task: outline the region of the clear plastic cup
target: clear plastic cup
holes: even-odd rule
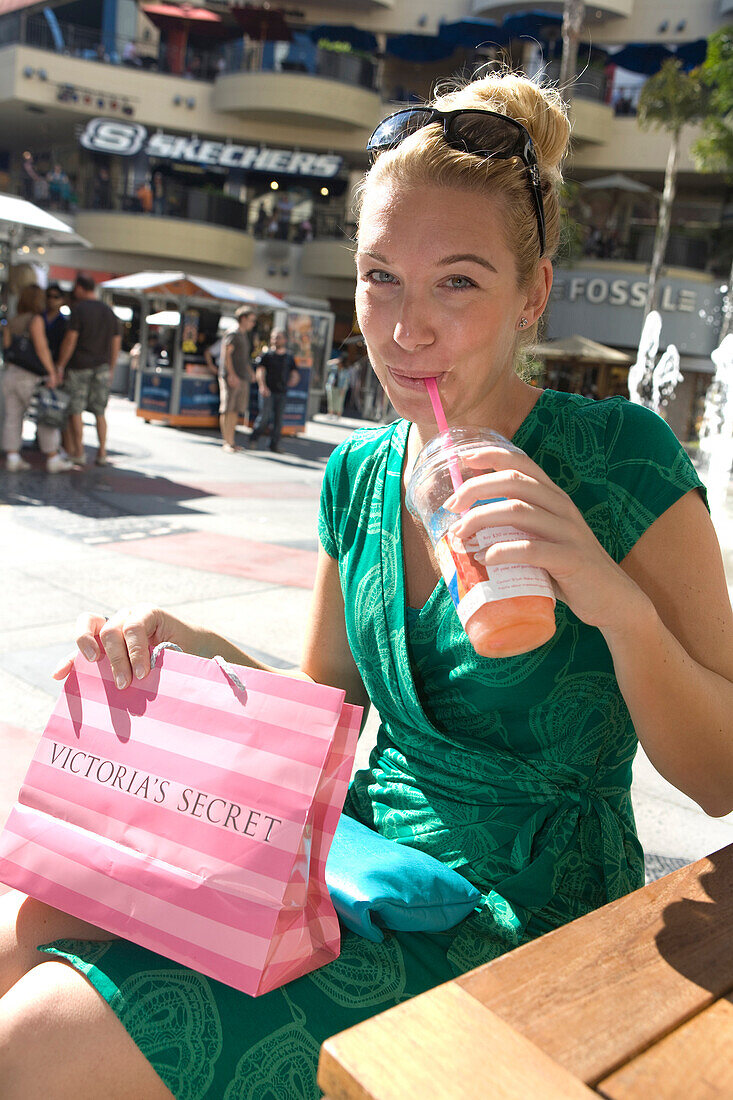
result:
[[[455,492],[451,470],[465,481],[483,472],[466,466],[464,458],[481,444],[497,445],[516,452],[523,453],[500,434],[485,428],[450,428],[429,440],[419,454],[407,487],[406,499],[409,511],[421,520],[428,534],[463,628],[477,653],[486,657],[507,657],[527,652],[543,644],[553,636],[556,628],[554,615],[555,599],[550,578],[544,569],[519,563],[487,567],[475,556],[494,544],[528,536],[509,526],[487,527],[464,542],[449,530],[457,521],[457,513],[445,510],[442,504]]]

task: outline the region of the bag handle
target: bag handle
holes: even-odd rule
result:
[[[230,683],[242,697],[241,702],[245,705],[247,704],[248,696],[247,690],[240,678],[231,666],[220,656],[217,655],[213,659],[214,663],[220,668]],[[182,652],[181,647],[171,642],[161,642],[153,650],[151,656],[151,670],[155,668],[156,663],[161,653],[167,649]]]
[[[247,704],[248,696],[246,687],[232,667],[219,655],[215,655],[213,660],[222,671],[232,685],[242,696],[241,702],[245,705]]]

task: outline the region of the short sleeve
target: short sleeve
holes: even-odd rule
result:
[[[323,548],[332,558],[339,560],[339,551],[336,534],[336,506],[338,486],[343,462],[343,444],[332,453],[327,464],[321,488],[318,524],[318,537]]]
[[[338,560],[348,554],[353,545],[355,532],[361,523],[370,524],[363,514],[370,512],[375,500],[374,478],[381,462],[389,451],[390,441],[395,427],[394,423],[387,426],[358,429],[345,439],[331,454],[325,470],[321,490],[318,530],[321,544],[329,555]]]
[[[81,320],[78,309],[72,307],[68,324],[69,330],[79,333],[81,330]]]
[[[706,491],[686,452],[668,424],[658,415],[649,409],[622,399],[614,402],[607,421],[605,444],[607,467],[608,497],[612,530],[613,555],[616,561],[621,561],[653,522],[678,500],[692,490],[700,490],[707,507]]]

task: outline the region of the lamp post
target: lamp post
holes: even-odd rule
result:
[[[578,45],[585,16],[585,5],[584,0],[564,0],[562,31],[563,46],[560,77],[560,89],[566,101],[572,100],[573,91],[577,70]]]

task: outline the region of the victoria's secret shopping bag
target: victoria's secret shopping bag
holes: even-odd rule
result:
[[[40,742],[0,840],[0,880],[32,896],[250,994],[265,993],[336,958],[340,947],[338,921],[325,884],[325,863],[347,789],[362,710],[345,703],[343,690],[165,649],[148,677],[120,692],[115,686],[108,660],[95,664],[78,657]]]

